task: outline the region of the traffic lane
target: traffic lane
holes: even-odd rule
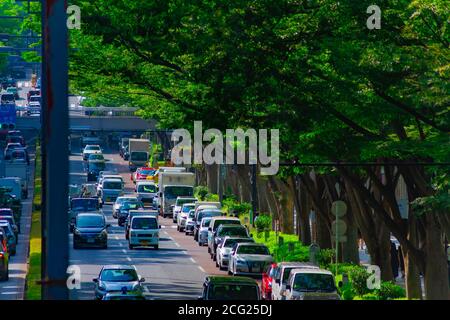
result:
[[[145,294],[148,299],[165,299],[169,300],[196,299],[201,293],[202,285],[205,275],[190,258],[186,251],[176,246],[164,228],[160,232],[160,241],[159,250],[137,248],[132,250],[128,250],[128,243],[125,239],[124,228],[117,225],[112,215],[111,205],[106,205],[103,210],[111,227],[108,231],[108,249],[73,249],[73,235],[70,235],[70,264],[79,268],[81,277],[81,285],[80,289],[71,290],[70,299],[94,300],[94,286],[92,279],[98,276],[102,266],[110,264],[121,264],[134,265],[140,276],[146,279],[144,284]]]
[[[147,298],[152,299],[196,299],[201,293],[203,280],[205,276],[196,263],[192,262],[184,250],[176,246],[167,233],[164,225],[160,233],[160,250],[148,249],[141,249],[129,250],[124,234],[124,228],[117,225],[117,220],[112,217],[112,205],[104,205],[103,210],[108,222],[113,226],[109,229],[108,250],[94,249],[73,249],[73,236],[70,234],[70,264],[79,266],[81,273],[81,289],[71,290],[70,299],[94,299],[94,295],[92,278],[98,276],[102,266],[108,264],[130,264],[135,265],[140,275],[146,279],[144,286]],[[111,158],[109,165],[123,175],[126,185],[126,191],[134,190],[134,184],[129,180],[130,174],[127,164],[117,155],[105,150],[105,157]],[[83,162],[80,155],[72,155],[71,160],[71,183],[84,183],[85,176],[83,172]]]
[[[31,224],[32,202],[34,191],[34,185],[33,181],[29,181],[28,192],[28,199],[24,199],[22,202],[22,212],[20,220],[21,232],[18,238],[18,242],[15,256],[10,256],[9,265],[9,280],[0,282],[0,300],[23,300],[24,298],[25,283],[28,270],[29,239]],[[31,144],[30,153],[30,176],[34,178],[34,170],[35,156],[34,147],[31,140],[27,140],[27,144]]]

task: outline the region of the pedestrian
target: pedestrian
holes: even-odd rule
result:
[[[391,242],[391,262],[392,270],[394,278],[395,279],[398,277],[399,273],[398,274],[399,269],[398,252],[395,244],[393,241],[389,241]]]

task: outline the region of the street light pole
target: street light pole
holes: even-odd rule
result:
[[[66,285],[68,261],[68,236],[67,232],[68,214],[68,143],[68,58],[66,16],[66,0],[43,0],[42,9],[43,59],[42,81],[43,123],[42,135],[43,139],[43,174],[45,197],[43,232],[43,274],[42,288],[43,298],[47,300],[68,300],[68,290]]]

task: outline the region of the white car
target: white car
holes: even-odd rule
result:
[[[90,154],[95,154],[102,153],[102,150],[100,146],[98,145],[86,145],[86,146],[83,151],[83,160],[87,161],[89,157]]]
[[[312,268],[311,269],[305,268],[292,270],[286,284],[286,300],[341,300],[337,290],[332,272],[327,270]]]
[[[233,247],[236,243],[254,243],[254,238],[232,237],[226,236],[222,242],[217,248],[216,255],[217,255],[216,262],[216,266],[218,266],[220,270],[227,269],[228,267],[230,255]],[[210,218],[203,218],[202,221],[206,219],[212,219]]]
[[[186,235],[190,235],[191,233],[193,236],[195,221],[194,219],[195,215],[195,210],[193,209],[189,211],[189,215],[187,216],[186,223],[184,230]]]
[[[182,209],[180,212],[177,216],[177,229],[179,232],[183,232],[186,224],[187,219],[189,212],[195,208],[195,203],[185,203],[187,204],[183,204]]]
[[[310,263],[302,262],[282,262],[278,263],[272,279],[272,287],[271,300],[285,300],[285,296],[286,284],[290,275],[290,272],[294,269],[306,268],[307,269],[314,269],[318,270],[320,268]]]
[[[194,203],[198,201],[198,199],[197,198],[189,197],[177,197],[174,207],[173,212],[173,222],[176,223],[177,223],[177,217],[178,215],[181,211],[183,204],[188,203]]]
[[[230,256],[229,262],[228,273],[234,275],[262,275],[267,266],[273,262],[273,258],[268,249],[266,245],[254,243],[236,243],[233,247]]]
[[[156,249],[160,248],[159,247],[159,232],[160,226],[158,222],[158,218],[156,216],[148,215],[140,216],[142,215],[137,215],[132,218],[130,223],[128,239],[129,243],[129,250],[133,249],[138,246],[152,246]]]

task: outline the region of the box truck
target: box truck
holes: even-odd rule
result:
[[[142,167],[146,166],[149,158],[150,142],[148,139],[129,139],[128,147],[129,161],[129,167],[130,171],[135,171],[138,167]]]
[[[159,173],[158,184],[159,194],[159,198],[160,214],[164,217],[173,216],[173,211],[175,203],[177,197],[192,197],[194,192],[195,177],[195,173],[185,172],[165,171]]]

